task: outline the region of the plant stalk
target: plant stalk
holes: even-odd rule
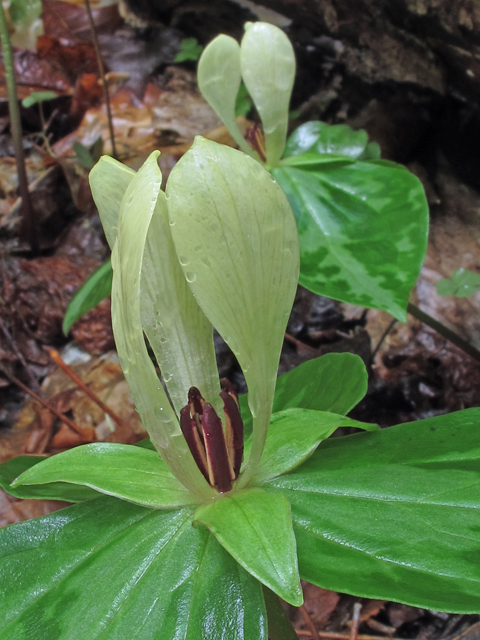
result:
[[[4,8],[0,1],[0,34],[9,106],[10,126],[14,149],[18,179],[18,188],[21,199],[22,221],[21,234],[29,243],[32,253],[37,254],[39,249],[36,218],[29,190],[25,163],[20,112],[17,96],[13,55]]]
[[[263,591],[267,615],[268,625],[268,634],[269,640],[298,640],[298,637],[286,613],[282,607],[278,596],[265,586],[263,586]]]
[[[105,71],[99,43],[95,26],[91,9],[90,0],[84,0],[90,27],[92,41],[94,45],[99,72],[101,80],[106,108],[108,125],[112,151],[112,157],[116,159],[118,158],[115,144],[113,124],[109,92],[105,76]]]
[[[434,330],[474,359],[480,362],[480,351],[453,331],[440,322],[436,320],[428,314],[422,311],[416,306],[408,302],[407,308],[407,312]]]

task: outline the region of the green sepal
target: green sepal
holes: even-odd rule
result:
[[[47,486],[21,486],[14,488],[9,485],[19,476],[32,467],[46,460],[45,456],[19,456],[0,464],[0,486],[9,494],[20,499],[42,499],[63,500],[69,502],[82,502],[98,495],[96,492],[86,487],[81,487],[59,482],[52,483]]]
[[[130,502],[148,507],[168,509],[196,503],[195,496],[186,489],[173,475],[165,463],[156,452],[141,447],[112,443],[93,443],[76,447],[48,458],[23,472],[12,484],[13,489],[24,488],[28,490],[34,487],[39,491],[48,490],[48,485],[60,483],[67,487],[66,496],[58,498],[67,500],[71,485],[77,485]]]
[[[259,483],[290,471],[304,462],[316,449],[320,443],[331,435],[338,428],[344,426],[370,429],[379,427],[375,425],[368,425],[337,414],[303,409],[289,409],[272,415],[264,451],[260,463],[254,476],[252,482]],[[251,437],[245,443],[245,457],[251,448]]]
[[[62,326],[63,334],[67,335],[70,328],[75,322],[89,311],[95,307],[103,300],[110,296],[112,283],[112,271],[110,258],[105,263],[98,268],[84,283],[76,293],[70,303],[65,314]]]
[[[295,537],[292,530],[290,507],[287,499],[280,494],[271,495],[260,489],[253,488],[236,493],[225,494],[214,501],[201,506],[195,511],[195,521],[207,526],[226,550],[252,575],[286,601],[295,606],[300,606],[304,600],[298,574]]]
[[[192,527],[192,511],[188,508],[176,511],[148,509],[109,497],[103,497],[36,519],[0,529],[0,596],[2,600],[2,640],[82,640],[94,638],[105,640],[149,640],[160,637],[164,640],[206,640],[211,637],[229,640],[267,640],[266,617],[261,584],[240,567],[207,530]]]
[[[364,363],[357,355],[346,353],[331,353],[302,363],[297,367],[277,378],[273,406],[273,412],[282,411],[289,408],[302,408],[345,415],[362,400],[367,390],[368,382],[368,376]],[[246,434],[251,433],[251,419],[247,403],[247,394],[240,396],[240,406]]]
[[[303,465],[291,473],[265,483],[264,487],[287,496],[291,504],[294,529],[297,541],[301,577],[326,589],[349,593],[359,597],[398,601],[418,607],[461,613],[480,613],[480,448],[480,410],[476,408],[373,432],[325,440]]]

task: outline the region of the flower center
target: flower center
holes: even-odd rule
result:
[[[238,477],[243,457],[244,442],[243,431],[243,423],[240,413],[238,399],[231,383],[226,379],[221,379],[221,396],[224,406],[224,418],[225,428],[212,405],[206,402],[196,387],[190,388],[188,395],[188,404],[180,411],[180,425],[186,441],[198,467],[211,486],[216,488],[221,493],[232,490],[232,484]]]

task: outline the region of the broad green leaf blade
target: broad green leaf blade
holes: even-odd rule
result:
[[[157,360],[171,400],[178,417],[181,409],[188,403],[188,390],[193,386],[198,388],[207,402],[213,405],[219,415],[223,415],[223,403],[220,398],[220,385],[213,340],[213,329],[191,292],[179,263],[171,235],[166,206],[157,207],[152,217],[148,231],[142,270],[141,289],[140,298],[142,325]]]
[[[89,181],[94,201],[97,207],[107,241],[112,250],[116,240],[119,214],[122,200],[128,186],[135,175],[133,170],[109,156],[103,156],[90,172],[89,177]]]
[[[262,458],[253,479],[253,483],[259,483],[290,471],[301,464],[313,453],[320,443],[327,438],[338,428],[342,426],[356,426],[364,423],[358,423],[344,416],[331,413],[301,409],[289,409],[272,415],[266,442]],[[252,440],[248,440],[245,445],[246,454],[249,450]]]
[[[398,426],[375,432],[330,439],[323,442],[312,457],[294,472],[266,483],[265,488],[278,491],[287,496],[291,503],[302,578],[328,589],[350,593],[356,596],[398,601],[415,606],[460,613],[480,613],[480,425],[480,409],[469,410]]]
[[[244,473],[243,482],[247,482],[260,458],[268,427],[279,359],[285,329],[296,291],[299,259],[295,222],[285,195],[269,174],[259,163],[237,150],[197,137],[193,146],[177,164],[171,173],[166,189],[168,210],[175,247],[192,292],[203,311],[233,351],[241,365],[249,390],[249,404],[253,419],[254,444],[249,465]]]
[[[241,71],[244,82],[251,96],[262,121],[265,137],[267,164],[271,166],[276,165],[282,156],[284,150],[288,125],[289,104],[295,76],[295,55],[289,39],[278,27],[267,23],[259,22],[255,23],[247,23],[240,50]]]
[[[293,155],[285,158],[281,161],[281,166],[289,166],[307,169],[316,169],[320,170],[326,167],[324,165],[336,165],[347,166],[354,163],[356,160],[343,155],[308,153],[308,152],[297,155]]]
[[[25,486],[14,488],[10,486],[13,481],[25,471],[45,460],[46,458],[42,456],[20,456],[0,464],[0,486],[9,494],[21,499],[47,499],[62,500],[70,502],[79,502],[96,497],[97,493],[86,487],[82,487],[61,483],[54,483],[47,486]]]
[[[88,487],[98,492],[113,496],[143,506],[168,509],[194,503],[197,499],[173,475],[165,463],[156,452],[140,447],[113,443],[94,443],[74,448],[46,459],[23,473],[12,483],[14,489],[54,483],[64,483]]]
[[[205,49],[200,58],[197,73],[197,80],[200,91],[205,99],[223,122],[238,145],[245,152],[252,155],[252,150],[247,143],[239,129],[235,119],[235,111],[237,95],[239,91],[241,83],[240,54],[240,45],[231,37],[223,34],[216,37]]]
[[[319,121],[310,121],[297,128],[289,138],[285,148],[285,157],[309,153],[312,154],[345,156],[352,159],[359,159],[367,153],[368,141],[368,134],[364,129],[354,130],[345,124],[332,125]],[[370,147],[368,155],[376,154],[377,149]]]
[[[70,303],[65,314],[62,327],[63,333],[67,335],[70,328],[75,322],[89,311],[98,305],[101,301],[110,296],[112,283],[112,271],[110,258],[105,263],[98,268],[85,282],[76,293]]]
[[[345,415],[362,400],[367,390],[368,382],[368,375],[363,362],[357,355],[346,353],[330,353],[303,363],[294,369],[278,377],[276,385],[273,406],[273,412],[282,411],[289,408],[300,408]],[[251,433],[251,418],[248,412],[246,395],[240,397],[240,403],[246,432]]]
[[[226,550],[252,575],[286,601],[295,606],[300,606],[304,600],[298,574],[295,539],[291,523],[290,507],[285,497],[281,495],[271,495],[260,489],[250,489],[239,493],[226,494],[213,502],[200,506],[195,513],[195,520],[207,526]]]
[[[123,198],[119,217],[117,238],[112,253],[113,280],[112,289],[112,323],[119,359],[140,417],[155,446],[180,481],[194,493],[205,498],[214,494],[195,464],[184,438],[174,411],[160,382],[146,347],[141,324],[140,299],[140,289],[143,258],[148,229],[156,208],[165,208],[164,194],[160,191],[161,175],[157,162],[159,152],[153,152],[129,184]]]
[[[308,171],[286,166],[275,168],[271,171],[287,195],[296,217],[300,240],[301,264],[300,284],[316,293],[346,302],[387,311],[404,322],[409,294],[418,276],[425,254],[428,229],[428,208],[422,185],[416,177],[402,168],[396,169],[378,162],[357,162],[346,167],[331,165],[320,171]]]
[[[0,591],[2,599],[2,640],[124,640],[131,638],[137,640],[206,640],[213,637],[235,640],[266,639],[265,614],[261,585],[239,566],[206,530],[192,528],[192,512],[188,509],[168,512],[145,508],[112,498],[103,497],[38,519],[0,529]]]

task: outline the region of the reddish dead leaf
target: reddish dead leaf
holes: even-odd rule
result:
[[[90,31],[88,19],[83,0],[77,6],[70,2],[64,2],[57,0],[42,0],[43,11],[42,16],[45,35],[60,40],[66,45],[76,44],[80,40],[89,40]],[[98,9],[93,8],[93,18],[98,33],[106,33],[113,32],[122,24],[117,5],[112,5]]]
[[[47,60],[42,60],[37,56],[36,52],[25,50],[16,50],[14,54],[15,71],[17,80],[17,95],[20,100],[26,97],[33,91],[54,91],[59,94],[63,95],[71,93],[71,87],[69,79],[66,74],[56,68]],[[3,62],[0,67],[0,99],[7,99],[7,95]]]
[[[66,45],[59,40],[45,35],[38,37],[37,46],[37,51],[40,59],[49,61],[53,67],[61,71],[69,78],[71,83],[75,82],[76,77],[84,73],[94,73],[98,70],[95,54],[95,50],[93,44],[88,41],[80,41],[73,44]]]
[[[454,640],[480,640],[480,622],[477,622],[470,627],[459,635],[454,638]]]
[[[0,489],[0,527],[6,526],[15,523],[21,522],[29,519],[43,516],[62,508],[68,506],[68,503],[50,500],[36,500],[32,499],[24,500],[19,500],[5,493],[3,489]]]
[[[337,593],[323,589],[309,583],[303,583],[304,601],[304,605],[309,615],[317,629],[323,629],[328,622],[332,613],[335,609],[340,599]]]
[[[385,601],[377,600],[366,600],[366,599],[362,601],[362,608],[360,616],[360,623],[365,622],[371,618],[376,616],[384,609],[385,605]]]
[[[114,341],[111,320],[110,299],[103,301],[94,309],[78,320],[72,327],[71,332],[73,336],[82,346],[87,352],[93,355],[98,355],[114,349]]]

